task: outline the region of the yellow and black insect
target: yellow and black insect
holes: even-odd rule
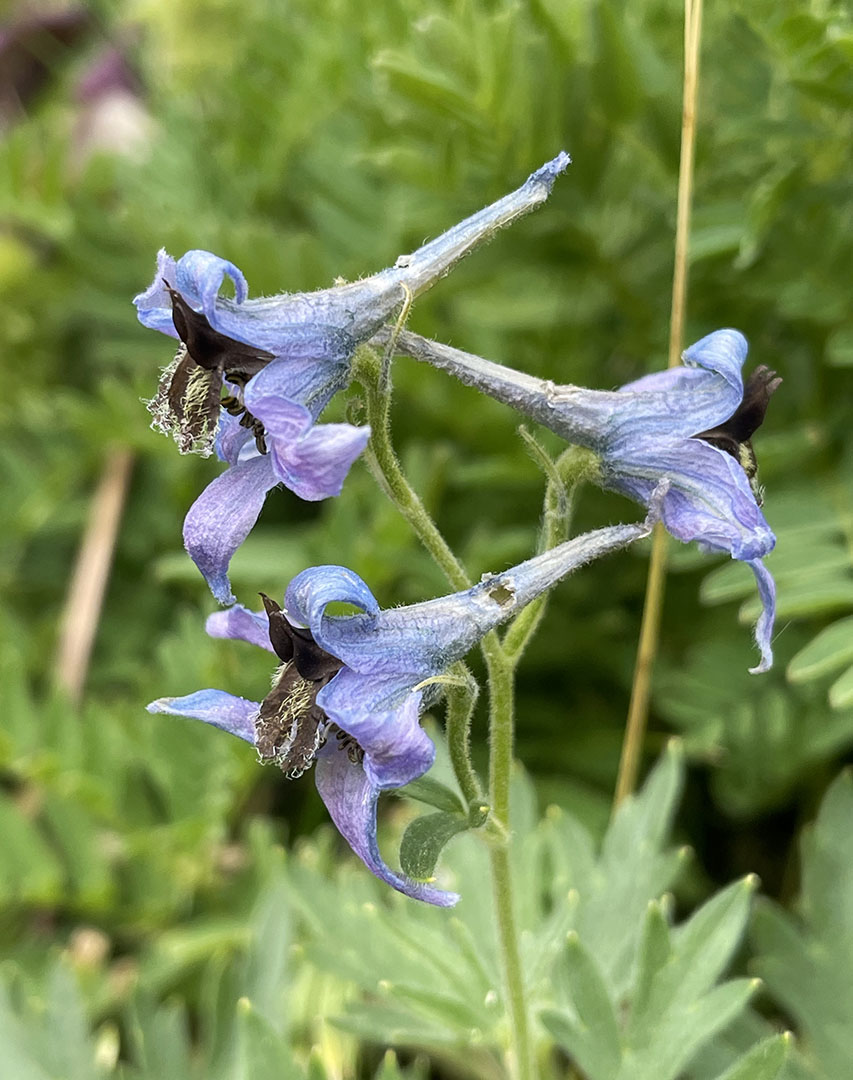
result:
[[[745,385],[742,400],[736,411],[724,424],[694,436],[727,453],[736,459],[744,470],[759,507],[763,502],[763,490],[758,481],[758,468],[756,456],[750,439],[763,422],[770,398],[783,381],[775,372],[765,365],[760,365],[750,375]]]

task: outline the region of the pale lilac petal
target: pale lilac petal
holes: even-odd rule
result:
[[[692,435],[713,428],[731,417],[740,403],[743,395],[742,368],[747,356],[748,344],[741,332],[731,329],[722,329],[709,334],[683,352],[683,365],[648,375],[622,387],[620,393],[633,395],[630,406],[620,413],[620,426],[625,440],[653,432],[671,436]],[[649,401],[654,401],[664,426],[646,415],[647,409],[643,401],[648,396]],[[646,421],[636,425],[635,420]]]
[[[398,891],[412,898],[443,907],[454,906],[459,900],[458,894],[438,889],[426,883],[419,882],[392,871],[383,860],[378,848],[376,816],[379,789],[371,784],[360,764],[351,762],[345,749],[340,749],[332,741],[322,749],[315,765],[315,780],[319,794],[323,800],[336,827],[355,853],[373,874]]]
[[[652,440],[642,440],[624,449],[619,459],[609,463],[609,470],[604,475],[605,484],[647,505],[651,492],[662,477],[669,478],[671,486],[663,502],[663,522],[672,535],[684,542],[697,540],[717,550],[728,551],[735,559],[748,560],[760,558],[773,549],[775,538],[757,503],[743,468],[729,455],[698,439],[687,439],[680,442],[658,443]]]
[[[372,784],[380,788],[394,788],[403,786],[426,772],[434,761],[435,747],[419,724],[421,692],[412,690],[411,680],[393,676],[384,678],[358,674],[345,666],[318,694],[317,701],[330,720],[354,737],[365,753],[364,768]]]
[[[177,262],[176,281],[169,282],[194,306],[198,304],[212,326],[216,329],[221,330],[217,323],[217,303],[222,283],[227,275],[234,284],[237,304],[241,304],[248,298],[248,287],[244,275],[234,264],[209,252],[197,249],[186,252]]]
[[[268,491],[278,483],[269,456],[259,456],[229,467],[205,489],[190,509],[184,521],[183,535],[186,549],[207,581],[214,596],[222,604],[234,603],[234,599],[227,574],[228,566],[234,553],[248,535],[258,518]]]
[[[220,460],[232,465],[236,464],[241,456],[241,452],[248,440],[253,438],[251,431],[240,423],[240,418],[221,410],[215,438],[215,453]]]
[[[264,391],[271,381],[260,378],[268,371],[276,375],[276,370],[288,367],[288,361],[278,361],[270,365],[251,380],[247,386],[244,396],[246,407],[251,414],[263,423],[269,442],[277,441],[284,447],[299,439],[313,425],[313,418],[309,410],[303,405],[284,395]]]
[[[775,619],[776,589],[773,577],[760,560],[750,560],[748,564],[754,573],[763,609],[755,628],[755,639],[761,653],[761,660],[758,666],[750,669],[750,673],[762,673],[770,669],[773,663],[772,636]]]
[[[255,741],[254,721],[258,714],[260,704],[216,689],[205,689],[183,697],[157,699],[146,707],[149,713],[163,713],[197,719],[234,735],[253,745]]]
[[[173,323],[171,302],[164,284],[164,279],[173,285],[177,277],[176,261],[162,248],[158,253],[155,275],[151,285],[146,290],[135,297],[133,302],[137,309],[139,321],[148,328],[157,330],[177,340],[178,336]]]
[[[334,652],[326,635],[326,631],[334,619],[324,613],[328,603],[336,602],[350,604],[359,608],[370,616],[375,616],[381,609],[370,589],[359,575],[345,567],[328,565],[309,568],[297,575],[288,585],[285,596],[285,609],[288,616],[294,622],[310,628],[315,639],[327,651]]]
[[[346,384],[348,367],[341,362],[328,360],[329,349],[324,346],[313,355],[302,356],[292,355],[296,350],[290,346],[288,357],[270,363],[250,380],[245,389],[244,399],[248,410],[270,429],[276,427],[277,419],[276,403],[281,400],[307,407],[312,420],[316,418],[334,394]],[[281,347],[272,350],[280,354]]]
[[[285,444],[278,438],[270,440],[270,450],[278,477],[292,491],[305,501],[317,501],[339,495],[350,468],[366,446],[370,436],[370,426],[357,427],[349,424],[322,424],[314,427],[304,436],[293,443]]]
[[[270,642],[268,618],[265,611],[254,612],[238,604],[224,610],[211,613],[206,622],[206,632],[210,637],[240,640],[259,646],[272,653],[275,651]]]

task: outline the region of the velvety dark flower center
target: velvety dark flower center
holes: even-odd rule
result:
[[[256,724],[256,747],[262,760],[276,763],[288,777],[295,778],[309,768],[321,747],[330,735],[334,736],[353,761],[362,761],[363,752],[354,739],[331,722],[316,702],[317,694],[343,666],[342,662],[319,646],[308,629],[295,627],[288,621],[279,605],[265,594],[261,595],[269,620],[271,645],[282,662],[274,677],[271,691],[261,704]]]
[[[173,323],[182,344],[173,363],[165,369],[156,395],[149,405],[156,427],[173,436],[182,452],[211,453],[220,407],[241,418],[240,422],[254,434],[259,451],[264,454],[267,450],[263,425],[248,413],[237,396],[229,395],[222,399],[223,380],[241,388],[273,358],[274,354],[231,338],[214,329],[203,314],[194,310],[176,289],[163,280],[171,301]]]
[[[746,473],[759,506],[763,503],[762,491],[757,479],[758,468],[757,461],[750,438],[763,422],[771,396],[778,388],[783,379],[765,365],[760,365],[750,376],[745,385],[742,400],[736,411],[724,424],[694,436],[727,453],[737,460]]]

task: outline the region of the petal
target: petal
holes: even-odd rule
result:
[[[476,248],[493,237],[498,231],[536,208],[547,200],[557,177],[567,168],[571,161],[567,153],[562,152],[530,175],[520,187],[455,225],[411,254],[398,258],[396,266],[373,278],[396,278],[415,296],[420,295],[451,270],[457,262]],[[386,315],[377,325],[385,321]]]
[[[177,262],[176,282],[171,282],[192,305],[200,304],[201,308],[211,325],[222,332],[226,332],[217,323],[217,302],[222,283],[226,276],[230,278],[234,284],[237,304],[242,304],[248,297],[248,287],[244,275],[234,264],[209,252],[197,249],[186,252]]]
[[[293,578],[287,588],[285,596],[285,610],[291,620],[310,628],[316,641],[329,651],[334,652],[327,643],[326,632],[332,622],[325,614],[326,605],[334,602],[350,604],[359,607],[371,617],[380,611],[378,603],[363,579],[356,573],[342,566],[326,565],[308,568]]]
[[[171,302],[164,284],[164,279],[173,284],[177,277],[177,266],[175,260],[162,248],[158,253],[155,275],[151,285],[146,290],[135,297],[133,302],[136,307],[139,321],[148,328],[157,330],[177,339],[178,335],[173,323]]]
[[[488,575],[471,589],[414,605],[381,611],[367,607],[357,591],[348,594],[346,587],[354,578],[360,589],[368,589],[357,575],[340,567],[315,567],[300,574],[291,583],[285,596],[288,613],[308,625],[317,641],[329,652],[345,662],[354,671],[369,675],[407,676],[401,685],[414,686],[425,678],[441,673],[453,662],[466,654],[487,632],[513,616],[527,604],[577,568],[648,534],[652,525],[646,522],[636,525],[613,526],[582,535],[502,573]],[[327,603],[337,600],[356,604],[370,613],[352,616],[330,616],[323,612]]]
[[[259,704],[216,689],[205,689],[183,697],[158,699],[147,706],[147,711],[151,713],[164,713],[197,719],[228,732],[253,745],[255,741],[255,730],[254,721],[258,714]]]
[[[207,619],[205,628],[208,635],[215,638],[224,638],[244,641],[261,647],[272,653],[275,651],[270,643],[269,622],[265,611],[254,612],[238,604],[225,610],[212,613]]]
[[[425,773],[432,765],[435,755],[435,746],[420,726],[419,719],[421,692],[413,692],[407,679],[393,676],[384,678],[361,675],[345,667],[318,693],[317,702],[331,720],[354,738],[365,753],[364,768],[370,782],[380,788],[400,787]]]
[[[624,451],[623,455],[605,460],[604,484],[647,504],[653,488],[662,478],[670,479],[671,485],[663,501],[663,522],[669,532],[683,542],[697,540],[716,550],[728,551],[735,559],[754,560],[768,554],[775,544],[775,537],[757,504],[744,470],[731,456],[695,438],[662,443],[652,440],[642,440]]]
[[[709,334],[688,348],[682,355],[683,365],[648,375],[622,387],[619,393],[635,395],[628,415],[641,425],[643,434],[659,433],[674,436],[689,436],[714,427],[728,419],[735,412],[743,396],[742,368],[748,352],[748,342],[738,330],[722,329]],[[616,439],[633,437],[636,431],[622,419]]]
[[[321,351],[320,356],[290,357],[272,362],[250,380],[245,389],[244,400],[249,411],[267,426],[274,424],[276,416],[275,405],[282,399],[309,407],[312,419],[316,418],[337,390],[345,385],[348,368],[339,362],[327,360]],[[283,337],[274,351],[280,356],[284,346]],[[292,343],[287,347],[292,352]]]
[[[215,452],[219,459],[232,465],[236,464],[240,458],[243,448],[252,435],[251,431],[240,423],[240,418],[220,409],[220,415],[215,438]]]
[[[607,453],[646,434],[663,438],[688,437],[728,419],[739,405],[743,391],[740,370],[746,354],[746,341],[737,331],[721,330],[703,339],[684,353],[686,366],[656,373],[616,391],[591,390],[571,385],[561,386],[405,331],[397,337],[397,350],[439,368],[550,428],[568,441]]]
[[[247,409],[255,417],[262,422],[270,441],[277,440],[284,446],[300,438],[313,425],[313,417],[310,411],[303,405],[282,394],[264,393],[258,390],[258,384],[265,372],[263,371],[252,379],[247,387],[244,398]],[[270,365],[270,369],[287,367],[287,361],[279,361]]]
[[[355,853],[373,874],[398,891],[414,899],[444,907],[454,906],[459,900],[458,894],[441,890],[395,873],[383,861],[378,848],[376,814],[379,789],[371,784],[361,766],[351,761],[347,753],[331,744],[327,744],[320,753],[315,765],[315,779],[318,791],[325,804],[336,827]]]
[[[286,487],[306,501],[316,501],[339,495],[350,468],[366,446],[370,436],[370,426],[356,427],[349,424],[327,424],[314,426],[305,436],[290,444],[283,444],[278,438],[272,439],[270,449],[277,474]]]
[[[432,341],[405,330],[396,336],[396,351],[446,371],[466,385],[472,386],[553,430],[568,441],[595,449],[605,444],[613,415],[625,407],[625,399],[617,392],[589,390],[569,385],[560,386],[461,350]]]
[[[222,605],[235,602],[227,575],[228,566],[234,553],[248,535],[258,518],[268,491],[278,483],[269,455],[248,459],[228,468],[205,489],[190,509],[184,521],[183,533],[185,548],[207,581],[214,596]]]
[[[776,589],[774,579],[770,573],[764,566],[761,559],[747,561],[754,573],[763,607],[755,628],[755,640],[761,652],[761,660],[758,666],[750,669],[750,673],[761,673],[771,669],[773,662],[773,656],[771,644],[775,615]]]

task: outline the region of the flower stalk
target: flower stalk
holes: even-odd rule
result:
[[[390,386],[380,357],[371,348],[363,347],[356,354],[352,375],[364,388],[366,414],[371,433],[366,452],[367,463],[378,484],[394,504],[444,574],[452,588],[459,590],[469,588],[471,582],[466,571],[447,543],[418,496],[405,477],[390,436]]]

